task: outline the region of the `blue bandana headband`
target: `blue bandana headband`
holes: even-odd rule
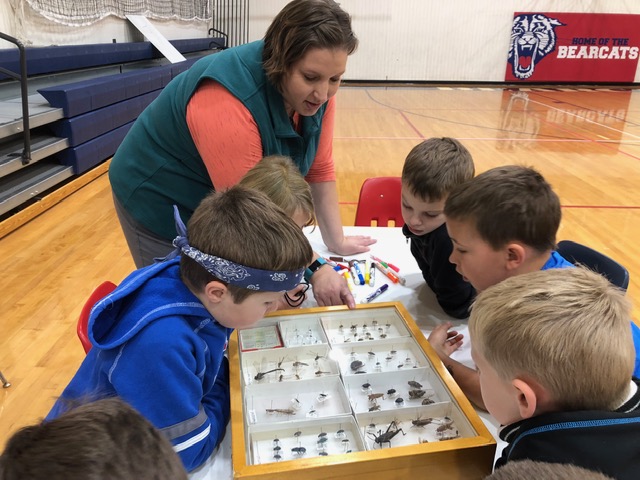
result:
[[[186,228],[180,217],[178,209],[174,204],[174,218],[178,235],[172,242],[176,249],[168,258],[172,258],[181,253],[194,260],[211,274],[221,280],[238,287],[259,291],[273,292],[293,290],[302,280],[305,268],[294,271],[270,271],[244,266],[216,256],[204,253],[189,245]]]

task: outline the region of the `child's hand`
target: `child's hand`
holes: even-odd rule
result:
[[[459,349],[463,342],[463,335],[454,330],[448,331],[453,326],[451,322],[445,322],[445,323],[437,326],[430,334],[428,338],[429,342],[436,352],[441,360],[448,359],[452,353]]]

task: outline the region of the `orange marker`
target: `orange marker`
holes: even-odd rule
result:
[[[384,274],[394,283],[398,283],[399,281],[398,277],[389,269],[384,267],[379,263],[375,263],[376,268],[382,272]]]

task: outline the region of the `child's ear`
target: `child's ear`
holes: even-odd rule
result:
[[[511,243],[506,246],[507,262],[507,269],[514,270],[524,263],[526,254],[525,248],[521,244],[517,243]]]
[[[229,295],[230,293],[226,285],[219,281],[211,281],[206,284],[204,292],[207,299],[211,302],[215,304],[219,303],[223,299],[224,295]]]
[[[539,400],[535,386],[529,382],[519,378],[514,378],[511,383],[516,390],[517,400],[520,416],[523,420],[532,417],[536,412]]]

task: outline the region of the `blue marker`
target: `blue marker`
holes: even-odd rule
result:
[[[384,284],[369,295],[361,302],[364,303],[369,303],[387,290],[389,286],[388,284]]]
[[[365,285],[365,280],[361,270],[359,266],[359,262],[354,260],[353,265],[353,266],[357,275],[357,277],[359,281],[359,285]]]

